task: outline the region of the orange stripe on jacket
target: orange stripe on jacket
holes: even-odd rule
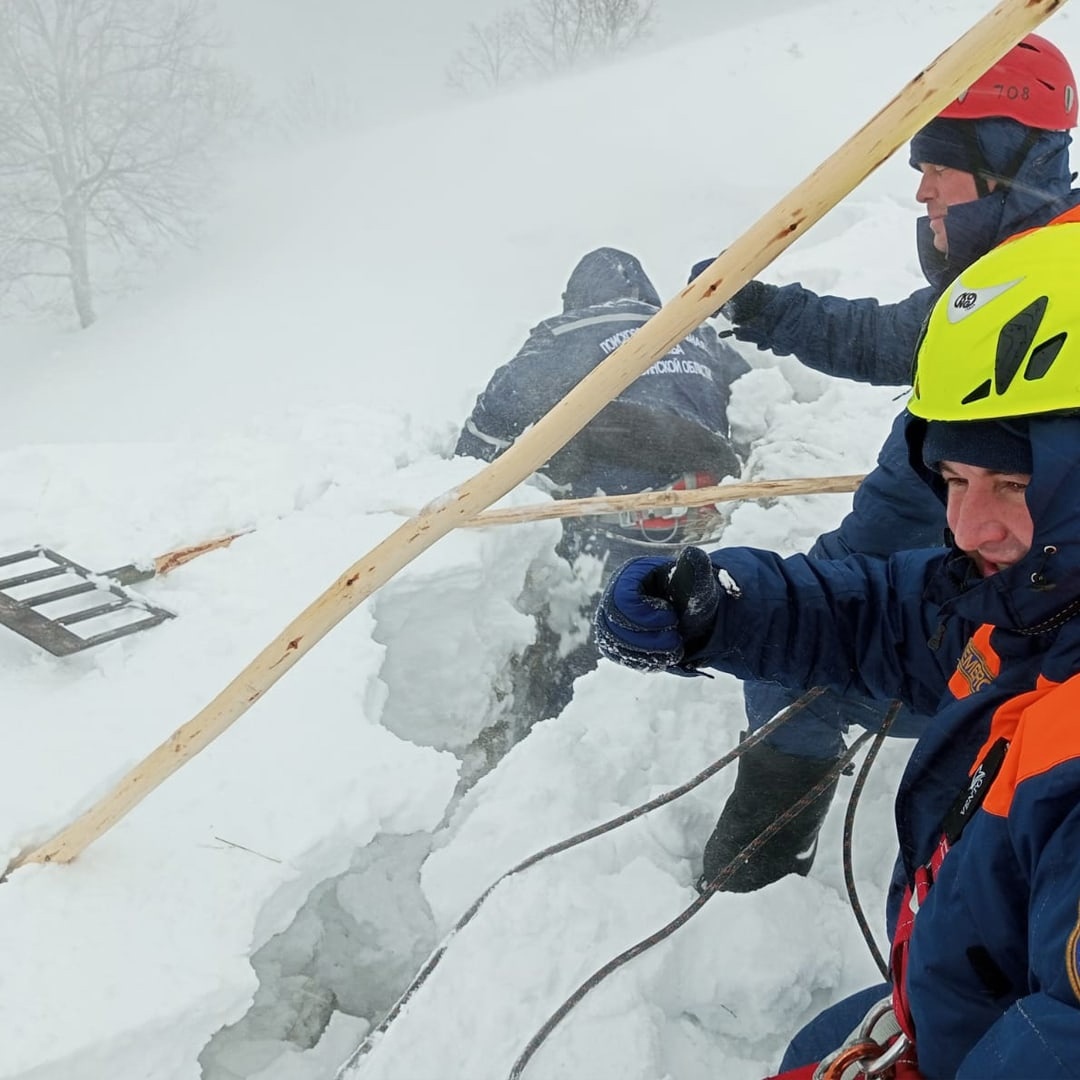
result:
[[[1055,225],[1074,223],[1080,222],[1080,205],[1069,209],[1050,221],[1046,225],[1033,227],[1012,235],[1001,242],[1004,244],[1010,243],[1039,229]]]
[[[1035,690],[1007,702],[994,715],[990,740],[1002,735],[1010,740],[1010,746],[1002,767],[990,788],[982,808],[995,816],[1007,817],[1016,788],[1025,781],[1048,772],[1066,762],[1080,758],[1080,726],[1076,721],[1080,704],[1080,674],[1058,685],[1040,676]]]

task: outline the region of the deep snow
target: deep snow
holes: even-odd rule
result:
[[[0,863],[59,830],[210,699],[309,602],[417,507],[475,473],[477,464],[448,458],[459,425],[488,376],[557,305],[564,280],[582,252],[605,243],[635,251],[665,296],[682,287],[688,265],[723,246],[825,157],[986,7],[971,0],[829,1],[545,86],[430,112],[333,142],[248,157],[200,254],[179,256],[82,334],[31,323],[0,325],[6,409],[0,436],[0,551],[43,543],[97,570],[244,528],[251,534],[137,590],[179,617],[149,632],[58,661],[6,630],[0,636],[4,782],[0,787]],[[554,551],[557,523],[452,533],[361,606],[238,722],[70,866],[20,868],[0,889],[0,1078],[27,1080],[304,1080],[329,1076],[477,894],[522,857],[680,784],[734,745],[744,718],[736,681],[647,677],[606,664],[582,679],[563,715],[540,724],[458,800],[479,730],[507,713],[506,666],[535,633],[519,599],[528,578],[566,583]],[[842,891],[839,800],[813,874],[748,896],[718,895],[677,935],[614,974],[569,1016],[526,1069],[528,1080],[584,1075],[600,1080],[758,1078],[775,1065],[789,1035],[821,1006],[875,978]],[[437,971],[355,1074],[366,1079],[502,1078],[537,1028],[587,975],[689,905],[701,850],[732,779],[728,772],[672,805],[508,880],[452,944]],[[749,452],[744,478],[845,474],[868,469],[903,392],[832,381],[784,360],[752,351],[754,370],[736,385],[731,421]],[[914,175],[899,154],[763,275],[832,292],[899,298],[921,284],[913,249]],[[736,507],[724,541],[798,551],[845,512],[847,496],[818,496]],[[890,803],[905,747],[885,751],[860,810],[854,858],[864,904],[876,929],[893,850]],[[1080,31],[1066,8],[1045,29],[1072,57],[1080,57]],[[543,498],[525,485],[508,503]]]

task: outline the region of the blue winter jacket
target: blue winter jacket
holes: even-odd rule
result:
[[[756,315],[733,328],[736,337],[779,355],[795,355],[801,363],[823,373],[875,385],[907,386],[919,332],[938,295],[959,271],[1013,234],[1046,223],[1080,201],[1080,191],[1072,191],[1068,158],[1069,134],[1042,131],[1032,145],[1013,182],[978,200],[949,209],[950,261],[934,253],[928,218],[917,221],[917,245],[930,285],[891,305],[874,300],[820,296],[796,284],[768,287],[768,300]],[[814,554],[831,559],[854,551],[882,557],[903,549],[941,544],[945,517],[908,466],[900,419],[895,423],[879,453],[877,463],[856,494],[852,510],[837,529],[819,538]],[[981,120],[978,132],[987,161],[1012,161],[1027,131],[1011,120]]]
[[[1071,191],[1068,159],[1069,135],[1063,132],[1040,132],[1029,145],[1030,131],[1011,120],[993,118],[975,124],[983,158],[1001,173],[1009,173],[1024,155],[1014,181],[977,200],[951,207],[948,214],[949,258],[935,251],[928,218],[917,221],[917,248],[929,285],[896,304],[817,295],[799,285],[766,286],[768,300],[755,316],[736,325],[735,336],[781,355],[794,354],[801,362],[824,373],[878,385],[907,385],[919,331],[938,295],[961,270],[1009,236],[1047,222],[1080,201],[1080,192]],[[853,497],[852,510],[835,529],[819,537],[808,554],[815,558],[842,558],[854,552],[883,558],[901,549],[941,545],[945,526],[943,513],[909,467],[900,414],[882,445],[876,464]],[[875,728],[885,713],[855,696],[825,695],[806,707],[795,722],[777,731],[768,741],[777,749],[801,756],[826,757],[840,751],[840,731],[852,723]],[[792,701],[792,695],[766,683],[747,683],[745,697],[749,727],[754,731]],[[903,709],[891,732],[911,737],[920,733],[923,719]]]
[[[727,413],[731,383],[750,367],[736,351],[721,343],[712,327],[705,323],[646,370],[540,470],[572,497],[590,497],[597,493],[618,494],[664,486],[688,470],[709,471],[718,478],[739,473],[740,464],[729,443]],[[457,443],[456,453],[491,461],[655,314],[662,302],[635,257],[615,249],[601,248],[583,257],[566,285],[563,313],[539,323],[515,357],[496,371],[478,398]]]
[[[736,585],[723,597],[710,638],[688,661],[729,672],[741,679],[770,679],[792,687],[819,685],[902,702],[933,717],[913,752],[899,787],[895,808],[902,867],[891,898],[890,937],[894,927],[900,890],[931,857],[950,806],[967,791],[977,763],[998,737],[1008,740],[1009,750],[984,802],[948,854],[914,920],[907,981],[920,1072],[929,1080],[1049,1079],[1080,1076],[1080,498],[1080,417],[1041,417],[1030,420],[1034,472],[1026,496],[1035,526],[1032,548],[1023,561],[986,579],[979,576],[971,560],[955,549],[901,552],[885,560],[855,556],[839,561],[786,558],[754,549],[725,549],[710,555]],[[913,450],[921,446],[922,421],[909,421]]]

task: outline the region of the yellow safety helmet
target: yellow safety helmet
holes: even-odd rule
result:
[[[967,268],[935,303],[916,349],[913,390],[907,409],[918,418],[940,421],[988,420],[1080,409],[1080,221],[1068,221],[1030,231],[996,248]]]

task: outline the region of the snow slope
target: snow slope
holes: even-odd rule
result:
[[[0,436],[0,551],[43,543],[97,570],[228,532],[255,531],[139,590],[179,616],[161,627],[67,659],[54,659],[8,631],[0,635],[1,862],[51,836],[206,703],[300,610],[418,506],[472,475],[476,464],[448,458],[458,426],[490,373],[557,304],[564,280],[582,252],[605,243],[637,252],[665,296],[681,287],[688,266],[738,235],[985,9],[973,0],[911,0],[867,5],[831,0],[560,82],[421,115],[331,143],[248,157],[201,253],[179,257],[80,335],[37,324],[0,326],[6,408]],[[462,759],[481,727],[505,714],[504,670],[535,632],[518,600],[528,577],[560,581],[554,523],[451,534],[359,608],[229,730],[70,866],[21,868],[0,887],[0,1078],[27,1080],[298,1080],[330,1076],[471,901],[516,860],[683,782],[734,744],[744,719],[736,681],[649,678],[606,665],[582,679],[562,716],[539,725],[459,800]],[[525,1071],[530,1080],[571,1076],[634,1080],[762,1077],[776,1063],[789,1035],[821,1006],[875,978],[843,895],[837,808],[813,874],[749,896],[718,895],[681,931],[605,981],[557,1030]],[[727,773],[670,806],[516,877],[498,889],[355,1075],[413,1080],[502,1078],[539,1025],[588,974],[688,906],[702,847],[731,780]],[[756,352],[731,409],[753,477],[827,475],[868,469],[902,393],[835,382]],[[914,173],[895,158],[764,275],[842,294],[899,298],[920,284],[912,243]],[[724,540],[796,551],[845,512],[844,495],[738,506]],[[893,854],[889,799],[905,753],[901,743],[885,752],[860,811],[855,868],[875,927]],[[1070,55],[1080,58],[1080,29],[1066,8],[1045,29]],[[509,502],[542,498],[525,486]]]

